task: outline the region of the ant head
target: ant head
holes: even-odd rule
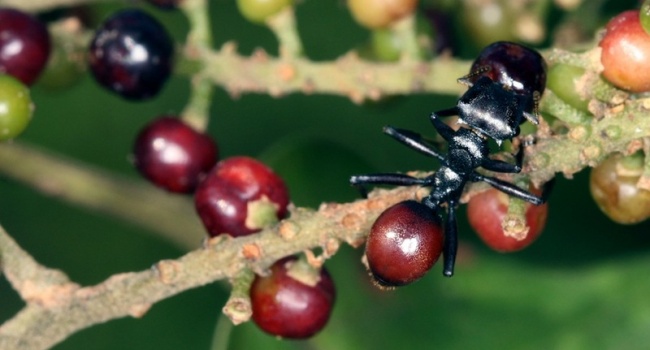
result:
[[[498,142],[509,139],[519,134],[519,126],[525,117],[522,107],[521,100],[513,91],[509,90],[501,84],[493,81],[486,76],[482,76],[476,81],[458,101],[459,122],[466,125],[478,132],[497,141]]]

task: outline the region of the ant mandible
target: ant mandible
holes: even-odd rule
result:
[[[447,213],[444,223],[443,274],[449,277],[453,275],[458,243],[457,235],[456,210],[466,183],[482,181],[511,196],[539,205],[545,202],[546,187],[542,196],[537,196],[510,183],[491,176],[483,175],[475,170],[480,167],[486,170],[501,173],[518,173],[522,170],[523,156],[523,147],[519,148],[514,164],[490,158],[489,139],[495,140],[498,144],[519,135],[519,125],[526,120],[538,125],[537,115],[527,111],[531,97],[536,101],[538,94],[534,92],[533,96],[518,94],[486,76],[480,76],[473,84],[469,79],[486,71],[480,70],[457,80],[469,86],[468,90],[461,96],[455,107],[431,113],[430,120],[437,131],[448,144],[448,152],[445,156],[435,150],[417,133],[407,130],[386,126],[382,131],[401,143],[425,155],[438,159],[442,165],[434,174],[421,178],[399,173],[380,173],[351,176],[350,181],[365,197],[367,193],[364,185],[384,185],[407,186],[419,185],[432,188],[430,193],[420,201],[442,218],[442,204],[446,203]],[[462,127],[455,131],[439,118],[458,115],[458,122]]]

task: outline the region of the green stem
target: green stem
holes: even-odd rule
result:
[[[231,279],[232,290],[230,296],[223,309],[223,313],[227,316],[234,325],[240,324],[249,320],[252,314],[252,307],[249,294],[251,285],[255,277],[255,273],[249,269],[245,269]]]
[[[409,15],[395,24],[390,30],[396,33],[402,45],[402,60],[407,60],[418,61],[421,56],[418,44],[415,15]]]
[[[180,8],[184,11],[190,23],[190,30],[188,34],[184,51],[184,55],[185,59],[196,59],[200,61],[212,50],[212,39],[208,5],[207,0],[186,0],[181,3]],[[182,112],[182,119],[188,124],[197,130],[201,131],[205,131],[209,122],[209,114],[213,92],[213,85],[206,72],[207,68],[203,63],[191,77],[190,95],[188,103]]]
[[[267,20],[266,23],[269,28],[275,35],[279,43],[279,49],[280,57],[283,58],[299,57],[303,55],[303,48],[296,25],[296,21],[293,6],[288,6],[281,11]]]

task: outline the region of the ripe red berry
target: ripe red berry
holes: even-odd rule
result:
[[[292,258],[286,258],[274,263],[268,276],[256,276],[250,291],[253,321],[263,330],[269,334],[281,337],[297,339],[310,337],[322,329],[329,319],[336,298],[335,286],[329,274],[324,268],[318,273],[314,271],[294,271],[301,268],[297,264],[307,264]],[[311,273],[313,275],[302,278],[294,275]]]
[[[537,206],[526,202],[526,211],[525,216],[527,225],[529,230],[525,238],[520,240],[506,235],[502,226],[503,220],[507,213],[508,208],[509,196],[495,189],[489,189],[473,196],[468,203],[467,208],[468,219],[471,226],[486,245],[495,250],[501,252],[513,252],[523,249],[533,243],[539,236],[543,230],[547,219],[548,209],[548,204],[546,203]]]
[[[196,209],[210,236],[216,236],[222,234],[228,234],[235,237],[250,234],[258,231],[268,223],[286,216],[288,212],[289,197],[287,188],[281,178],[265,165],[254,159],[247,157],[233,157],[219,161],[196,190],[195,197],[195,203]]]
[[[89,63],[91,70],[97,82],[106,88],[128,99],[139,100],[150,98],[154,96],[161,90],[171,73],[172,67],[173,45],[170,37],[162,25],[151,16],[140,10],[131,9],[118,12],[108,19],[97,31],[90,45]]]
[[[634,92],[650,91],[650,71],[647,66],[650,56],[650,36],[643,28],[640,23],[638,10],[630,10],[622,13],[613,18],[608,24],[599,45],[602,49],[601,60],[604,69],[602,73],[603,77],[611,83],[619,88]]]
[[[378,217],[372,227],[366,243],[365,252],[370,272],[379,286],[390,287],[405,285],[413,282],[424,276],[437,260],[442,253],[443,237],[442,228],[438,218],[427,206],[412,200],[398,203],[387,209]]]
[[[192,193],[206,174],[207,174],[217,161],[218,151],[216,144],[209,136],[195,130],[178,119],[167,115],[154,120],[142,129],[136,139],[133,152],[135,165],[142,175],[158,186],[173,192],[186,193]]]
[[[500,41],[491,44],[484,48],[472,64],[470,71],[476,72],[485,67],[489,67],[489,70],[472,77],[470,81],[475,82],[480,77],[484,75],[490,77],[492,80],[500,83],[509,89],[521,95],[531,96],[535,91],[541,94],[545,91],[546,83],[547,67],[543,58],[537,51],[512,42]],[[526,110],[531,111],[533,106],[531,98]]]
[[[38,77],[47,63],[50,52],[50,38],[46,27],[39,21],[33,17],[20,11],[6,8],[0,9],[0,73],[5,73],[15,77],[27,85],[31,85]]]

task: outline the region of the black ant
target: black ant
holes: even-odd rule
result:
[[[530,96],[516,93],[486,76],[479,77],[474,83],[470,83],[470,78],[482,73],[483,69],[457,80],[462,83],[466,84],[470,87],[460,98],[455,107],[432,113],[429,118],[437,131],[448,144],[448,151],[446,156],[433,149],[421,135],[411,131],[385,126],[383,132],[416,151],[439,160],[442,166],[432,175],[420,178],[398,173],[381,173],[351,176],[350,181],[365,197],[366,191],[363,185],[376,184],[406,186],[418,185],[432,188],[430,194],[422,199],[422,203],[439,215],[443,204],[447,204],[447,215],[444,224],[445,231],[443,251],[443,274],[449,277],[453,275],[458,242],[457,237],[456,210],[466,183],[482,181],[509,195],[522,199],[536,205],[544,204],[548,186],[544,190],[543,196],[537,196],[510,183],[493,177],[481,174],[475,170],[480,167],[486,170],[501,173],[518,173],[522,170],[523,156],[523,147],[519,147],[514,164],[490,158],[489,139],[493,139],[499,144],[505,140],[511,139],[519,134],[519,125],[526,120],[538,125],[538,120],[536,114],[528,112],[530,99],[537,100],[538,92]],[[440,117],[457,115],[459,124],[464,127],[455,130],[443,122]]]

